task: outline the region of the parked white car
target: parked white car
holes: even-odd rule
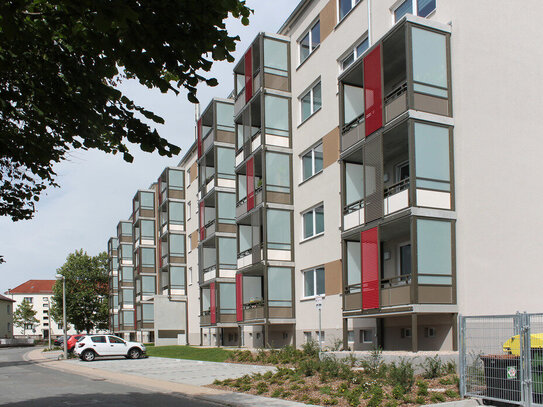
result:
[[[135,342],[129,342],[113,335],[87,335],[78,342],[75,347],[74,353],[84,361],[88,362],[93,361],[96,357],[111,356],[125,356],[126,358],[137,359],[141,357],[145,354],[146,350],[145,346],[141,343]]]

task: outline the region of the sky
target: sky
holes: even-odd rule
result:
[[[37,212],[32,220],[13,222],[8,217],[0,217],[0,255],[4,256],[6,263],[0,265],[0,294],[31,279],[54,279],[57,270],[65,261],[68,254],[83,248],[90,256],[106,250],[108,239],[114,235],[118,221],[126,219],[130,216],[132,199],[137,189],[147,188],[158,178],[164,167],[177,165],[194,140],[194,105],[186,100],[185,93],[178,96],[148,90],[135,80],[122,84],[121,89],[138,104],[150,109],[165,119],[166,123],[156,128],[161,135],[182,148],[181,154],[173,158],[162,157],[155,153],[151,154],[140,151],[138,146],[132,146],[131,151],[135,158],[133,164],[125,163],[120,155],[113,156],[97,151],[72,151],[67,160],[54,167],[60,188],[50,188],[37,204]],[[231,17],[227,22],[227,28],[230,35],[240,35],[235,54],[236,62],[260,31],[276,32],[298,4],[298,0],[247,0],[247,4],[254,12],[247,27]],[[197,89],[202,111],[213,97],[227,97],[233,88],[233,65],[226,62],[215,62],[210,74],[218,79],[219,86],[211,88],[202,83]]]

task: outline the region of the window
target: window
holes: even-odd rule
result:
[[[349,66],[365,52],[369,47],[369,42],[367,38],[366,38],[355,46],[353,48],[347,55],[347,56],[342,59],[340,63],[342,72]]]
[[[340,21],[353,9],[355,5],[359,3],[360,0],[339,0],[339,21]]]
[[[399,247],[399,275],[411,275],[411,243],[407,244],[401,245]]]
[[[192,215],[191,208],[191,202],[188,202],[187,205],[187,219],[191,219],[191,213]]]
[[[267,235],[268,249],[277,250],[291,250],[291,215],[290,211],[271,209],[267,209]]]
[[[362,343],[371,343],[373,342],[372,337],[372,331],[371,329],[368,329],[364,330],[360,330],[360,334],[359,341]]]
[[[354,332],[353,330],[349,330],[348,333],[348,342],[354,342]]]
[[[290,268],[274,267],[268,267],[268,306],[273,307],[292,307],[292,272]]]
[[[308,92],[301,97],[301,118],[302,122],[303,122],[320,109],[322,105],[321,96],[321,83],[319,82],[311,88]]]
[[[421,17],[426,17],[430,15],[436,8],[436,0],[406,0],[401,3],[393,10],[394,14],[394,22],[398,22],[403,16],[409,13]]]
[[[150,209],[150,210],[154,209],[154,193],[152,192],[141,192],[140,194],[141,204],[141,208],[144,209]]]
[[[302,182],[322,171],[323,167],[323,147],[322,143],[320,143],[302,156]]]
[[[299,42],[300,58],[300,64],[306,60],[313,51],[317,48],[320,43],[320,21],[318,21],[307,31]]]
[[[143,267],[155,267],[155,249],[153,248],[142,248],[141,251],[141,262]]]
[[[132,236],[132,223],[128,222],[122,222],[121,225],[121,235],[124,236]]]
[[[410,338],[411,336],[411,328],[402,328],[401,331],[401,338]]]
[[[189,285],[192,285],[193,284],[193,280],[192,267],[189,267],[188,279]]]
[[[394,182],[399,182],[409,178],[409,162],[407,161],[400,164],[396,165],[396,181]]]
[[[325,340],[325,333],[324,331],[320,331],[320,335],[319,336],[319,331],[315,331],[315,333],[317,337],[318,340],[324,342]]]
[[[265,152],[266,162],[266,190],[271,192],[290,193],[290,157],[288,154],[284,154],[272,152]]]
[[[424,336],[427,337],[435,337],[435,328],[433,327],[425,327],[424,330]]]
[[[26,303],[32,304],[33,302],[33,297],[24,297],[23,302],[28,302]]]
[[[324,233],[324,206],[320,205],[302,214],[303,222],[303,239],[307,239]]]
[[[152,323],[154,320],[154,304],[142,304],[142,312],[143,322],[146,323]]]
[[[47,323],[43,323],[44,328],[45,327],[49,326],[49,324]]]
[[[109,342],[111,343],[124,344],[125,342],[120,338],[112,336],[109,336]]]
[[[151,295],[155,294],[155,277],[153,276],[143,276],[141,277],[142,285],[142,291],[143,295]]]
[[[320,267],[310,270],[304,271],[304,297],[313,297],[317,295],[325,295],[325,271],[324,267]]]
[[[42,297],[42,301],[45,303],[48,303],[49,302],[49,298],[47,297]]]
[[[185,267],[177,266],[170,266],[170,285],[172,289],[184,289],[185,287]]]
[[[91,338],[92,342],[97,343],[106,343],[106,337],[104,336],[94,336],[92,337]]]
[[[24,324],[24,329],[27,330],[32,330],[33,328],[33,324]]]

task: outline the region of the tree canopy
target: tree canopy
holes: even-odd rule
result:
[[[65,276],[66,288],[66,314],[67,324],[73,325],[78,332],[84,331],[88,333],[94,329],[108,329],[108,260],[107,255],[104,251],[96,256],[89,256],[85,251],[81,250],[68,255],[67,259],[63,266],[58,269],[57,273]],[[57,280],[53,287],[53,303],[51,309],[51,315],[55,321],[62,321],[63,289],[62,280]]]
[[[24,299],[19,305],[13,314],[13,322],[16,327],[23,328],[23,335],[27,334],[26,333],[27,325],[35,325],[40,321],[34,316],[38,313],[33,308],[32,304],[28,300]]]
[[[49,186],[57,186],[53,165],[64,160],[71,149],[98,149],[111,154],[121,153],[126,161],[131,162],[133,158],[128,149],[127,142],[139,144],[142,150],[172,157],[181,151],[146,123],[164,123],[160,116],[136,104],[116,87],[125,78],[137,79],[145,87],[178,93],[185,88],[190,102],[197,102],[196,87],[201,81],[210,86],[217,86],[217,80],[205,74],[210,71],[213,60],[235,60],[231,54],[239,38],[228,35],[224,21],[230,14],[246,25],[251,11],[245,4],[245,0],[164,0],[160,1],[118,0],[99,2],[88,0],[2,0],[0,4],[0,216],[7,215],[14,220],[31,219],[41,193]]]

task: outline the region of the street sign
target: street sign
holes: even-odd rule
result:
[[[315,298],[315,305],[317,309],[320,309],[322,307],[323,299],[321,295],[317,295]]]

